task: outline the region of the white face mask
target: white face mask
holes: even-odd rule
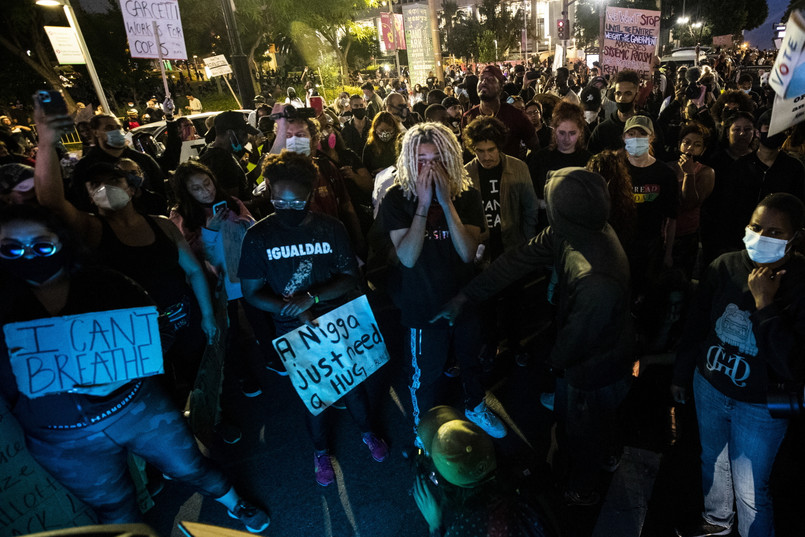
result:
[[[598,111],[589,111],[585,110],[584,112],[584,116],[585,120],[588,124],[592,123],[598,116]]]
[[[783,258],[786,252],[786,248],[790,241],[763,236],[751,230],[747,227],[745,231],[745,235],[743,239],[748,254],[751,260],[756,263],[773,263],[778,261]]]
[[[130,202],[131,198],[127,191],[119,187],[111,185],[103,185],[92,193],[92,197],[93,201],[98,208],[116,211],[122,209]]]
[[[309,156],[311,152],[310,139],[305,137],[294,136],[286,139],[286,149],[289,151]]]
[[[635,138],[627,138],[625,141],[625,148],[627,152],[630,155],[634,157],[638,157],[643,155],[648,152],[650,143],[648,137]]]
[[[118,149],[125,147],[126,142],[125,135],[122,130],[117,130],[113,131],[106,131],[106,142],[109,147]]]

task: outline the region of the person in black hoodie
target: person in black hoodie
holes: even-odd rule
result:
[[[734,523],[733,503],[737,506],[738,532],[742,537],[774,535],[774,519],[768,481],[775,458],[788,427],[788,419],[771,417],[766,402],[770,387],[777,383],[803,380],[802,350],[805,343],[805,257],[795,252],[795,243],[802,236],[804,206],[797,197],[784,193],[774,193],[763,199],[752,214],[744,234],[745,250],[723,254],[709,266],[687,320],[686,328],[678,349],[671,392],[676,402],[685,403],[689,398],[691,382],[700,432],[704,509],[702,520],[678,533],[684,536],[730,534]]]
[[[615,232],[607,222],[610,206],[610,199],[605,178],[581,168],[565,168],[551,174],[545,188],[549,226],[525,245],[507,252],[460,291],[435,317],[453,322],[467,302],[480,303],[536,268],[553,265],[557,273],[557,338],[549,356],[549,364],[563,376],[558,379],[555,402],[557,414],[564,427],[571,468],[565,492],[566,503],[573,505],[593,505],[601,499],[595,488],[599,468],[614,452],[614,419],[616,410],[629,391],[633,336],[630,314],[629,263]]]

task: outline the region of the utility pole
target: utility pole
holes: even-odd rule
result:
[[[435,75],[442,85],[444,85],[444,70],[442,60],[440,37],[438,25],[437,8],[436,4],[438,0],[428,0],[429,14],[431,30],[431,35],[434,58],[434,62],[436,69]]]
[[[238,87],[238,92],[242,106],[251,106],[255,95],[247,57],[243,52],[240,38],[235,18],[235,9],[234,0],[221,0],[221,4],[231,49],[231,62],[234,74]]]

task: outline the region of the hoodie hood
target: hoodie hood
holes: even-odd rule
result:
[[[607,225],[610,209],[610,199],[606,182],[602,176],[579,167],[572,167],[549,172],[545,188],[545,197],[549,224],[557,234],[562,236],[577,247],[590,239],[592,234],[603,232]]]

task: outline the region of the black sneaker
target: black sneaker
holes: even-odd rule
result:
[[[284,377],[289,375],[284,365],[280,360],[275,358],[267,361],[265,366],[268,370],[273,372],[279,375]]]
[[[259,508],[241,499],[232,511],[228,510],[228,515],[233,518],[241,521],[249,532],[254,533],[258,533],[263,531],[270,525],[270,520],[266,512]]]
[[[707,537],[726,536],[731,534],[732,530],[729,528],[722,526],[708,523],[702,520],[696,524],[682,529],[677,529],[676,532],[679,537]]]
[[[255,380],[251,378],[245,378],[240,381],[241,386],[241,390],[244,396],[249,398],[253,398],[258,396],[262,394],[262,390],[260,384]]]
[[[600,495],[595,490],[588,493],[582,493],[570,490],[566,490],[564,493],[564,498],[566,506],[592,506],[598,504],[601,499]]]

